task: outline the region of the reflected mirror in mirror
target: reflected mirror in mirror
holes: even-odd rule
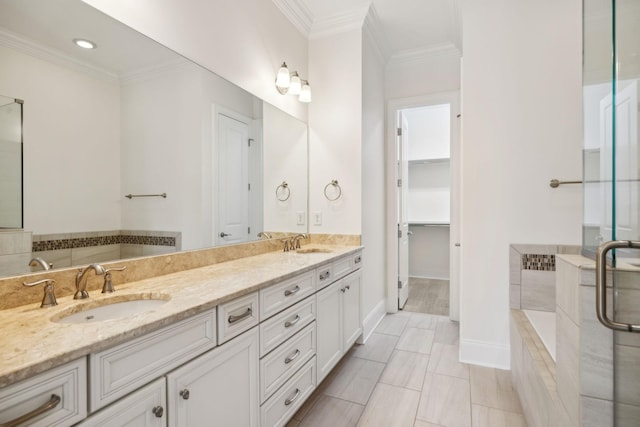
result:
[[[24,99],[24,219],[22,236],[14,231],[0,233],[0,239],[19,243],[0,253],[0,275],[22,274],[39,268],[26,265],[37,255],[56,268],[251,241],[270,236],[307,232],[307,125],[78,0],[0,0],[0,93]],[[275,189],[285,181],[291,194],[287,200],[279,200]],[[96,49],[80,49],[72,40],[81,38],[95,42]]]
[[[0,96],[0,229],[21,229],[23,218],[22,211],[22,112],[23,102],[18,99]]]

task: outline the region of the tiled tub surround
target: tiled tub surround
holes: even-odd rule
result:
[[[28,263],[32,256],[32,233],[21,230],[5,230],[0,232],[0,276],[4,276],[20,274],[26,271]]]
[[[124,266],[128,269],[113,274],[113,283],[116,288],[121,284],[206,266],[214,264],[275,251],[282,251],[284,245],[280,239],[272,239],[234,245],[179,252],[163,255],[127,259],[103,263],[104,268]],[[58,269],[48,272],[38,271],[32,274],[0,278],[0,310],[42,301],[42,287],[25,288],[22,282],[32,282],[46,278],[55,280],[55,291],[57,298],[75,293],[75,277],[77,273],[77,267],[62,269]],[[301,241],[301,245],[318,244],[356,246],[360,245],[360,235],[310,235],[309,238]],[[94,275],[88,275],[87,290],[99,293],[102,288],[103,279]]]
[[[517,309],[555,311],[556,299],[555,279],[556,273],[556,254],[580,254],[580,246],[559,245],[511,244],[510,249],[509,261],[510,265],[510,308]]]
[[[220,304],[311,270],[335,258],[355,253],[362,248],[358,246],[323,246],[333,252],[302,254],[278,251],[228,261],[180,272],[138,280],[119,286],[115,294],[102,294],[98,291],[90,292],[90,299],[82,301],[73,300],[71,296],[58,298],[58,306],[41,310],[38,303],[0,311],[0,328],[3,332],[2,346],[3,350],[0,356],[0,388],[7,385],[96,351],[104,349],[207,310]],[[79,304],[95,304],[104,299],[116,298],[125,300],[138,294],[145,294],[149,296],[162,296],[171,298],[160,309],[129,317],[123,322],[99,322],[84,324],[67,324],[53,323],[51,319]],[[169,263],[176,254],[163,259]]]
[[[556,258],[557,278],[556,282],[557,356],[555,365],[528,320],[520,310],[511,310],[511,345],[513,380],[522,402],[529,427],[551,425],[592,427],[635,426],[640,425],[640,367],[637,363],[640,358],[640,335],[623,332],[614,332],[601,325],[595,315],[595,274],[593,261],[578,255],[560,255]],[[632,267],[625,271],[618,271],[616,275],[618,294],[616,320],[639,322],[640,290],[638,286],[640,270]],[[618,418],[614,424],[614,377],[618,380],[617,403]],[[612,283],[612,275],[609,271],[607,282]],[[617,357],[614,370],[614,345]]]

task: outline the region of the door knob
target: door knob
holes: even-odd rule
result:
[[[222,238],[227,237],[225,236],[230,236],[233,234],[228,234],[224,232],[222,232],[218,235]]]

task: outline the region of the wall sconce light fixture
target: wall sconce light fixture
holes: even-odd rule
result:
[[[275,84],[276,88],[280,94],[287,94],[297,96],[299,101],[305,103],[311,102],[311,91],[310,86],[307,80],[302,80],[296,71],[290,72],[285,62],[284,61],[277,73]]]

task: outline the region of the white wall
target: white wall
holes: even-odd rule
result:
[[[436,159],[450,158],[450,105],[446,104],[441,105],[428,106],[403,110],[403,115],[406,117],[408,125],[408,160]]]
[[[24,228],[36,234],[120,229],[120,180],[119,109],[120,95],[117,81],[45,61],[4,47],[0,47],[0,94],[24,100]]]
[[[450,239],[449,226],[434,226],[410,225],[409,230],[414,233],[409,237],[409,276],[414,277],[440,279],[448,280],[450,276],[449,268],[450,264],[450,258],[449,249]]]
[[[310,198],[309,203],[311,215],[310,233],[361,234],[362,148],[362,31],[356,30],[309,41],[309,54],[310,80],[313,90],[313,101],[309,106],[310,142]],[[337,201],[331,202],[324,195],[324,188],[333,179],[338,180],[342,190],[342,195]],[[322,225],[313,225],[314,212],[322,212]]]
[[[276,72],[282,62],[286,61],[291,70],[298,70],[301,76],[307,76],[307,41],[284,16],[272,1],[258,0],[192,0],[187,3],[173,0],[82,0],[89,4],[216,73],[226,79],[264,100],[305,121],[308,117],[306,104],[299,103],[295,97],[281,95],[275,90],[274,81]]]
[[[550,178],[581,179],[581,1],[486,0],[482,2],[466,1],[463,6],[463,27],[464,63],[462,79],[463,119],[462,168],[462,217],[461,340],[461,360],[468,362],[505,368],[509,366],[509,243],[538,243],[581,244],[581,190],[579,186],[567,186],[552,190],[548,184]]]
[[[459,55],[434,55],[420,60],[405,62],[390,62],[386,69],[385,86],[386,99],[406,98],[439,92],[460,90],[460,80],[461,76]]]
[[[386,243],[384,230],[385,226],[385,142],[384,64],[366,28],[363,33],[362,52],[362,217],[362,244],[366,247],[363,254],[365,261],[363,269],[363,313],[365,317],[365,336],[369,333],[381,313],[385,312],[385,282],[386,272],[385,265]]]
[[[264,141],[264,176],[263,183],[264,205],[264,229],[268,231],[279,231],[303,233],[307,232],[307,168],[306,168],[308,153],[307,149],[308,135],[306,123],[294,119],[280,110],[269,104],[264,104],[264,125],[263,129]],[[281,201],[276,198],[276,189],[284,181],[288,182],[289,196],[287,200]],[[303,224],[298,224],[298,213],[303,216]],[[286,198],[286,194],[282,193],[281,198]]]

